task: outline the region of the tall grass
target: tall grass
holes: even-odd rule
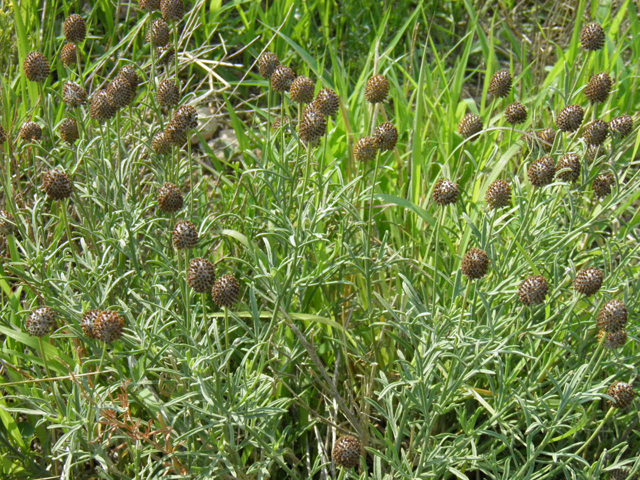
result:
[[[525,170],[542,152],[527,148],[526,132],[554,126],[555,113],[571,102],[585,106],[587,121],[629,113],[638,125],[638,8],[629,0],[615,6],[583,1],[574,6],[575,23],[556,3],[395,2],[391,4],[344,2],[193,2],[178,29],[177,65],[156,67],[144,35],[154,15],[140,12],[135,4],[57,2],[14,2],[0,17],[2,84],[1,124],[11,137],[2,154],[2,208],[14,215],[17,233],[6,238],[0,263],[2,392],[0,403],[0,468],[3,478],[425,479],[429,478],[494,479],[606,478],[614,467],[639,471],[637,406],[610,411],[605,390],[615,380],[636,383],[639,195],[638,128],[623,140],[608,140],[603,158],[589,162],[581,135],[558,134],[551,156],[577,152],[582,158],[581,178],[574,184],[558,182],[533,190]],[[342,107],[319,146],[308,148],[299,142],[294,128],[271,129],[275,117],[286,114],[296,123],[299,109],[285,96],[274,94],[252,66],[263,49],[275,52],[283,63],[340,94]],[[160,80],[174,77],[177,69],[186,103],[198,106],[235,135],[235,145],[207,141],[204,131],[194,133],[190,146],[163,158],[151,150],[152,136],[166,126],[171,113],[156,106],[155,89]],[[137,65],[144,80],[133,105],[102,126],[90,119],[87,108],[67,112],[60,96],[63,83],[73,78],[94,93],[128,62]],[[241,302],[225,314],[208,295],[194,294],[186,284],[186,266],[195,256],[214,260],[218,276],[232,273],[242,282]],[[630,310],[627,344],[610,351],[597,341],[596,315],[605,300],[621,298]],[[395,124],[401,136],[395,151],[381,153],[375,163],[357,163],[351,154],[354,142],[384,120]],[[125,336],[108,347],[82,334],[82,313],[95,308],[116,310],[126,318]],[[80,71],[65,69],[57,56],[63,44],[61,21],[75,11],[89,24]],[[334,441],[345,433],[357,436],[366,448],[359,468],[343,472],[330,461]],[[57,166],[73,175],[75,192],[69,201],[50,202],[39,188],[42,172]],[[42,93],[23,76],[21,62],[32,49],[46,54],[55,70]],[[45,304],[59,313],[59,327],[41,343],[23,328],[30,311]],[[551,286],[544,306],[523,308],[515,290],[531,274],[545,275]],[[461,257],[472,247],[485,249],[492,263],[487,277],[471,283],[460,272]],[[607,103],[590,107],[582,91],[591,75],[605,70],[616,80]],[[606,273],[603,287],[593,298],[576,295],[572,283],[578,269],[595,265]],[[196,223],[201,237],[197,248],[186,252],[172,249],[170,231],[180,217]],[[185,192],[185,208],[173,217],[157,211],[156,192],[168,180]],[[580,48],[579,32],[588,17],[603,24],[608,37],[604,50],[590,54]],[[373,74],[383,74],[391,83],[390,99],[375,112],[364,99],[365,82]],[[486,188],[496,179],[508,180],[514,193],[511,207],[493,211],[483,202]],[[449,177],[460,185],[461,197],[457,204],[439,208],[430,197],[436,180]],[[487,98],[488,80],[501,67],[514,73],[514,87],[508,99]],[[476,140],[463,140],[455,129],[466,111],[481,115],[485,129]],[[77,116],[82,138],[71,148],[60,141],[55,128],[68,114]],[[504,121],[503,108],[516,99],[528,107],[528,122],[513,129]],[[32,118],[44,128],[44,140],[29,145],[15,139],[20,125]],[[591,181],[606,171],[617,177],[612,194],[595,200]]]

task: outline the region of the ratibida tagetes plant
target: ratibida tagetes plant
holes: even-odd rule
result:
[[[54,2],[9,4],[12,23],[0,15],[0,234],[0,371],[2,375],[0,478],[125,479],[189,478],[322,480],[327,479],[630,479],[640,474],[640,458],[636,444],[639,268],[638,231],[640,67],[635,40],[640,30],[632,2],[522,2],[495,21],[495,8],[487,2],[415,2],[411,5],[345,2],[314,5],[287,1],[222,3],[161,0],[77,4]]]

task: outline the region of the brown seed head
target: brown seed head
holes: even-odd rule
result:
[[[376,154],[378,149],[377,144],[374,138],[370,137],[363,137],[358,140],[355,144],[353,150],[353,154],[355,159],[359,161],[369,161],[375,159]]]
[[[61,200],[70,197],[73,191],[73,185],[72,181],[67,174],[59,170],[55,169],[47,172],[43,175],[42,187],[48,197],[54,200]]]
[[[91,100],[90,111],[91,117],[101,123],[113,117],[116,113],[116,109],[112,106],[108,100],[106,90],[100,90],[93,95]]]
[[[535,187],[542,187],[551,183],[552,183],[556,170],[555,163],[551,157],[545,156],[533,162],[528,169],[528,177],[531,183]]]
[[[556,131],[552,128],[548,128],[537,132],[536,136],[538,137],[539,141],[537,142],[540,148],[547,152],[551,152],[555,139],[556,135]]]
[[[187,140],[187,133],[183,127],[183,126],[172,120],[167,126],[163,132],[164,138],[169,144],[177,147],[182,148],[186,144]]]
[[[505,110],[505,118],[508,123],[513,125],[520,124],[525,122],[527,118],[527,112],[526,108],[522,103],[514,102],[508,106]]]
[[[260,57],[258,61],[258,65],[259,73],[262,77],[266,79],[270,79],[272,75],[275,70],[280,64],[277,55],[271,52],[264,52]]]
[[[631,385],[623,382],[615,381],[607,390],[606,394],[614,399],[609,401],[609,403],[612,407],[620,409],[628,407],[632,402],[634,398],[635,393]]]
[[[114,311],[100,311],[94,322],[93,330],[96,337],[106,343],[111,343],[121,338],[123,333],[125,322],[124,318],[121,315]]]
[[[60,58],[63,64],[67,67],[69,67],[77,63],[78,57],[78,52],[76,44],[70,43],[64,46],[60,54]]]
[[[490,262],[486,252],[480,249],[475,248],[471,248],[465,255],[462,260],[461,269],[463,274],[470,280],[479,279],[483,277],[487,274]]]
[[[336,466],[349,469],[357,467],[362,454],[362,446],[359,440],[352,436],[344,436],[337,439],[332,450],[332,460]]]
[[[620,469],[620,468],[609,471],[609,480],[639,480],[640,476],[636,474],[637,475],[630,475],[631,471],[632,470],[624,468]]]
[[[273,72],[270,78],[271,86],[274,91],[281,92],[289,91],[290,88],[295,78],[295,74],[292,69],[286,66],[282,65],[278,65]]]
[[[35,337],[42,337],[48,335],[55,328],[57,321],[57,315],[50,307],[40,307],[33,311],[29,316],[26,322],[26,329],[29,335]]]
[[[489,93],[494,96],[503,98],[509,95],[511,89],[512,83],[512,78],[509,70],[504,69],[495,73],[491,79],[488,90]]]
[[[597,324],[600,329],[610,333],[625,329],[627,322],[627,309],[625,303],[619,300],[615,299],[606,302],[600,310],[597,319]]]
[[[134,66],[129,64],[123,66],[117,76],[126,79],[129,83],[133,91],[133,96],[135,96],[135,93],[140,82],[140,79],[138,75]]]
[[[84,314],[81,320],[81,327],[85,335],[91,338],[97,338],[94,329],[95,324],[96,320],[101,313],[103,313],[102,311],[97,309],[93,309]]]
[[[591,103],[601,103],[605,102],[609,95],[612,85],[612,78],[606,73],[602,73],[592,76],[590,80],[585,88],[584,93]]]
[[[287,128],[290,123],[290,121],[289,117],[285,116],[283,117],[276,117],[273,122],[272,124],[272,128],[274,131],[279,129],[282,127]]]
[[[398,139],[398,132],[396,128],[393,124],[389,122],[385,122],[377,126],[372,136],[375,141],[378,148],[383,151],[389,151],[394,149],[397,143]]]
[[[556,124],[559,130],[566,132],[573,132],[579,129],[582,123],[584,116],[584,110],[579,105],[568,105],[559,112],[556,119]]]
[[[151,25],[150,29],[148,33],[147,39],[153,46],[160,47],[167,45],[170,41],[171,37],[171,33],[168,24],[162,19],[156,19]]]
[[[79,137],[78,127],[75,119],[71,118],[65,118],[59,126],[59,133],[61,137],[65,142],[69,144],[73,144]]]
[[[305,76],[299,76],[291,83],[290,92],[290,96],[293,101],[299,103],[310,103],[313,99],[313,97],[315,86],[314,82],[309,78]]]
[[[159,190],[157,199],[159,208],[162,211],[166,213],[174,213],[180,210],[183,206],[184,201],[182,193],[178,187],[171,183],[166,182]]]
[[[538,275],[534,275],[526,278],[520,285],[518,289],[518,295],[519,299],[524,305],[529,306],[542,304],[545,300],[548,290],[548,281],[542,276]]]
[[[7,236],[12,234],[15,230],[15,222],[13,216],[5,210],[0,210],[0,236]]]
[[[133,88],[127,79],[120,76],[116,76],[106,89],[106,97],[111,106],[115,109],[123,108],[130,103],[133,97]]]
[[[215,303],[220,307],[226,307],[228,308],[232,306],[238,301],[239,295],[240,285],[237,279],[232,275],[224,275],[217,280],[215,282],[212,289],[212,297]]]
[[[606,174],[602,174],[597,176],[593,181],[592,187],[596,197],[601,198],[608,196],[611,192],[612,187],[615,183],[615,179],[612,173],[608,173]]]
[[[157,65],[168,65],[173,62],[173,59],[175,54],[175,50],[172,44],[167,44],[169,45],[161,46],[156,48],[156,61]]]
[[[370,78],[367,83],[365,90],[365,97],[367,101],[373,104],[378,103],[384,102],[388,95],[390,88],[389,82],[384,76],[380,75],[375,75]]]
[[[184,5],[183,0],[160,0],[160,8],[161,14],[164,20],[168,22],[173,21],[180,21],[184,14]]]
[[[45,82],[50,73],[50,66],[48,61],[40,52],[31,52],[26,56],[23,66],[27,79],[34,82]]]
[[[174,114],[173,121],[178,127],[186,131],[195,129],[198,125],[198,114],[196,110],[193,106],[189,105],[182,105],[176,110]]]
[[[335,115],[338,111],[340,107],[340,101],[338,96],[334,90],[327,88],[323,88],[325,89],[320,90],[312,104],[316,110],[320,112],[323,115],[329,117]]]
[[[303,115],[298,128],[298,133],[301,140],[308,144],[315,144],[321,137],[325,135],[327,127],[327,123],[325,117],[313,107],[313,103],[304,110]]]
[[[590,296],[596,293],[602,286],[604,275],[602,271],[596,268],[589,268],[579,271],[577,274],[574,281],[574,287],[575,291],[586,296]]]
[[[175,248],[179,250],[182,249],[190,249],[195,247],[199,241],[197,229],[192,222],[184,220],[179,220],[176,224],[173,231],[173,243]]]
[[[471,113],[467,113],[463,118],[458,125],[458,131],[464,138],[468,138],[476,135],[481,132],[483,127],[482,123],[482,119],[478,115]]]
[[[86,90],[77,84],[72,82],[66,82],[63,88],[63,100],[69,108],[75,108],[86,103],[87,95]]]
[[[577,154],[570,153],[564,155],[559,161],[556,168],[556,175],[563,181],[570,183],[577,181],[580,176],[581,166],[580,160]]]
[[[195,258],[190,261],[187,276],[188,285],[196,292],[201,293],[207,293],[212,287],[216,279],[215,271],[215,267],[209,260],[201,258]]]
[[[618,117],[613,118],[609,123],[609,129],[611,133],[616,135],[621,138],[622,138],[630,134],[633,128],[633,120],[629,115],[625,114]]]
[[[488,188],[486,192],[485,199],[490,208],[494,209],[509,206],[511,202],[511,187],[505,180],[495,180]]]
[[[72,14],[66,18],[63,28],[65,37],[68,42],[74,43],[78,43],[82,42],[85,38],[86,34],[86,26],[85,22],[81,16],[77,14]]]
[[[158,105],[169,106],[175,105],[179,102],[180,98],[179,88],[178,87],[177,82],[169,79],[165,79],[158,84],[157,97]]]
[[[604,342],[605,348],[612,349],[616,349],[624,347],[627,339],[627,334],[625,329],[621,329],[621,330],[614,332],[609,333],[603,330],[600,330],[598,336],[598,342]]]
[[[160,0],[138,0],[138,4],[140,9],[146,11],[159,11],[160,9]]]
[[[433,196],[433,200],[437,205],[443,206],[456,203],[458,199],[459,189],[457,184],[447,179],[441,179],[434,185]]]
[[[585,142],[589,145],[601,145],[606,140],[608,133],[608,124],[601,120],[595,120],[586,126],[583,135]]]
[[[604,46],[605,40],[605,33],[601,25],[595,22],[592,22],[583,27],[580,36],[581,45],[585,50],[592,51],[600,50]]]
[[[171,152],[171,144],[167,138],[164,132],[160,131],[162,132],[157,132],[154,136],[152,140],[152,147],[154,152],[159,155],[165,155]]]
[[[37,141],[41,139],[42,135],[42,130],[40,126],[36,123],[32,121],[27,121],[22,125],[19,133],[20,139],[26,142],[33,141]]]
[[[1,150],[3,145],[2,144],[7,140],[7,136],[6,133],[2,127],[1,125],[0,127],[0,150]]]

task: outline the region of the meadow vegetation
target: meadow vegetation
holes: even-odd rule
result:
[[[640,13],[634,1],[399,1],[391,2],[164,0],[110,1],[26,0],[0,6],[0,373],[0,477],[10,479],[404,479],[627,479],[640,475],[638,389],[639,199]]]

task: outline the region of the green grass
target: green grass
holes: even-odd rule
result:
[[[14,215],[17,232],[2,241],[0,264],[1,397],[0,402],[0,477],[9,479],[40,478],[402,479],[600,479],[621,466],[640,473],[637,400],[626,410],[609,410],[605,391],[614,380],[637,384],[640,192],[638,109],[640,105],[640,23],[635,2],[580,2],[573,10],[563,4],[535,2],[365,2],[190,2],[177,30],[179,62],[167,68],[153,66],[145,30],[159,14],[102,1],[85,10],[80,2],[57,0],[49,3],[15,2],[0,12],[1,125],[10,137],[2,154],[0,207]],[[583,159],[580,180],[533,189],[526,175],[529,164],[543,154],[526,148],[525,132],[555,126],[554,117],[567,103],[585,106],[585,122],[629,113],[636,123],[631,136],[607,141],[604,156],[587,162],[581,134],[558,134],[551,156],[574,152]],[[343,106],[318,146],[307,150],[292,129],[269,129],[277,115],[298,116],[298,106],[270,89],[253,66],[264,49],[275,52],[283,63],[338,93]],[[167,125],[172,113],[156,105],[155,88],[160,79],[175,77],[177,67],[185,102],[211,112],[221,129],[234,131],[237,146],[206,141],[203,132],[193,132],[194,146],[160,157],[150,148],[153,135]],[[89,117],[89,108],[67,111],[61,98],[62,84],[73,79],[93,93],[128,63],[135,63],[143,80],[133,105],[102,126]],[[226,312],[187,286],[186,267],[195,256],[213,260],[218,275],[234,274],[242,285],[240,303]],[[627,344],[611,351],[597,341],[596,315],[602,304],[617,297],[630,309]],[[397,148],[370,163],[357,163],[351,154],[354,143],[382,121],[391,121],[400,132]],[[107,346],[82,334],[82,313],[94,308],[116,310],[127,320],[123,338]],[[88,23],[81,71],[65,69],[59,59],[64,17],[79,12]],[[360,437],[366,452],[359,468],[343,472],[330,461],[333,442],[345,433]],[[51,202],[40,189],[42,173],[57,166],[73,176],[75,191],[70,200]],[[551,286],[545,305],[527,308],[518,301],[517,285],[533,273],[545,276]],[[41,341],[27,334],[24,323],[33,309],[46,304],[59,314],[58,327]],[[43,93],[23,75],[22,60],[33,50],[41,51],[53,65]],[[492,263],[487,277],[471,283],[460,273],[461,258],[472,246],[486,251]],[[582,92],[590,76],[606,70],[616,81],[606,103],[592,107]],[[176,251],[169,241],[174,222],[184,217],[197,225],[201,240],[193,250]],[[597,294],[586,299],[573,291],[575,273],[590,265],[604,270],[605,282]],[[157,211],[157,190],[169,180],[185,193],[185,206],[175,217]],[[605,49],[588,54],[580,47],[579,32],[588,17],[601,23],[607,33]],[[391,83],[390,99],[374,112],[363,96],[368,77],[382,73]],[[492,212],[484,202],[485,189],[498,178],[512,186],[512,206]],[[512,70],[515,85],[506,100],[486,97],[491,75],[502,67]],[[442,177],[459,183],[460,201],[440,208],[432,200],[433,185]],[[481,115],[485,129],[477,139],[464,141],[455,129],[467,111]],[[55,127],[69,114],[81,125],[80,140],[72,147],[61,143]],[[527,105],[527,123],[511,128],[503,119],[504,108],[515,100]],[[43,127],[43,140],[28,145],[17,138],[20,125],[31,118]],[[595,200],[591,181],[606,171],[617,177],[612,194]]]

